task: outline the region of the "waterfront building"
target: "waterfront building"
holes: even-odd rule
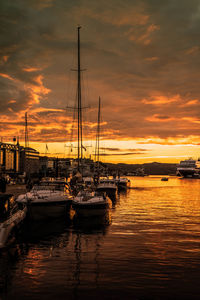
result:
[[[19,172],[19,157],[20,149],[19,144],[15,144],[3,143],[1,141],[0,146],[0,171],[4,173],[15,173]]]
[[[39,171],[39,152],[32,148],[26,148],[22,146],[19,145],[19,143],[15,144],[6,143],[0,142],[0,172],[6,174],[11,174],[9,175],[22,173],[31,174],[38,173]]]
[[[36,150],[32,148],[28,147],[27,148],[20,146],[20,164],[19,169],[21,173],[25,173],[29,175],[32,174],[39,173],[39,152]]]

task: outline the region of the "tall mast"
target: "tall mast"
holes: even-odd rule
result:
[[[28,120],[27,111],[25,114],[25,148],[28,148],[29,147],[28,132]]]
[[[28,120],[27,111],[25,114],[25,142],[24,157],[24,168],[25,172],[29,174],[29,166],[28,153],[27,153],[29,145],[28,132]]]
[[[77,62],[78,70],[78,76],[77,80],[78,84],[77,88],[78,106],[78,171],[80,167],[80,159],[82,159],[82,111],[81,94],[81,70],[80,53],[80,32],[81,26],[78,26],[77,31],[78,29],[78,58]],[[80,150],[81,148],[81,152]]]
[[[101,98],[99,97],[98,115],[97,133],[96,140],[96,148],[95,155],[95,159],[98,163],[98,170],[99,168],[99,152],[100,148],[99,150],[100,136],[100,126],[101,110]]]

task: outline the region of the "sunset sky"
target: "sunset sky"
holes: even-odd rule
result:
[[[197,159],[200,153],[200,2],[196,0],[108,0],[76,0],[0,0],[0,29],[1,33],[0,44],[0,125],[1,137],[4,142],[12,142],[13,136],[19,136],[20,142],[24,146],[24,114],[28,112],[29,144],[42,153],[57,156],[75,155],[76,124],[73,120],[73,109],[76,99],[76,72],[71,70],[77,68],[77,25],[81,24],[81,64],[83,69],[82,80],[84,134],[85,157],[94,154],[98,101],[100,95],[102,100],[101,147],[101,161],[133,163],[154,162],[178,162],[182,159],[192,157]]]

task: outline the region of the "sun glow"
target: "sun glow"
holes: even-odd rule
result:
[[[140,163],[158,162],[167,163],[179,163],[181,159],[185,159],[191,157],[196,159],[200,156],[200,152],[199,145],[186,144],[178,145],[167,145],[150,143],[144,144],[145,143],[140,144],[133,140],[126,141],[112,140],[101,140],[100,157],[101,162],[119,163],[125,163],[129,164]],[[30,144],[33,148],[38,149],[42,156],[45,154],[49,156],[62,157],[77,158],[77,143],[48,143],[48,152],[45,151],[46,145],[45,143],[38,143],[34,142]],[[94,159],[95,149],[95,140],[91,140],[83,143],[86,149],[83,153],[83,157]]]

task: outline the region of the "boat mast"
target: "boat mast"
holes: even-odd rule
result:
[[[78,76],[77,80],[78,84],[77,89],[78,107],[78,171],[80,168],[80,161],[81,161],[83,157],[82,144],[83,140],[83,136],[82,117],[82,107],[81,88],[81,64],[80,45],[80,32],[81,26],[79,26],[77,27],[78,33],[78,61],[77,59],[78,73],[77,71]]]
[[[78,76],[77,80],[78,84],[77,89],[78,113],[78,171],[80,168],[80,160],[82,160],[82,112],[81,87],[81,70],[80,53],[80,32],[81,26],[78,26],[77,31],[78,29],[78,52],[77,59],[78,57],[77,63],[78,69],[77,76]]]
[[[25,148],[26,150],[29,146],[28,131],[28,120],[27,111],[25,114]]]
[[[99,151],[100,135],[100,126],[101,110],[101,98],[99,97],[98,115],[97,133],[96,140],[96,146],[95,159],[98,163],[98,173],[99,171]]]
[[[28,116],[26,111],[25,116],[25,142],[24,157],[24,169],[26,173],[28,173],[29,176],[29,166],[28,153],[29,149],[28,151],[29,145],[28,130]]]

